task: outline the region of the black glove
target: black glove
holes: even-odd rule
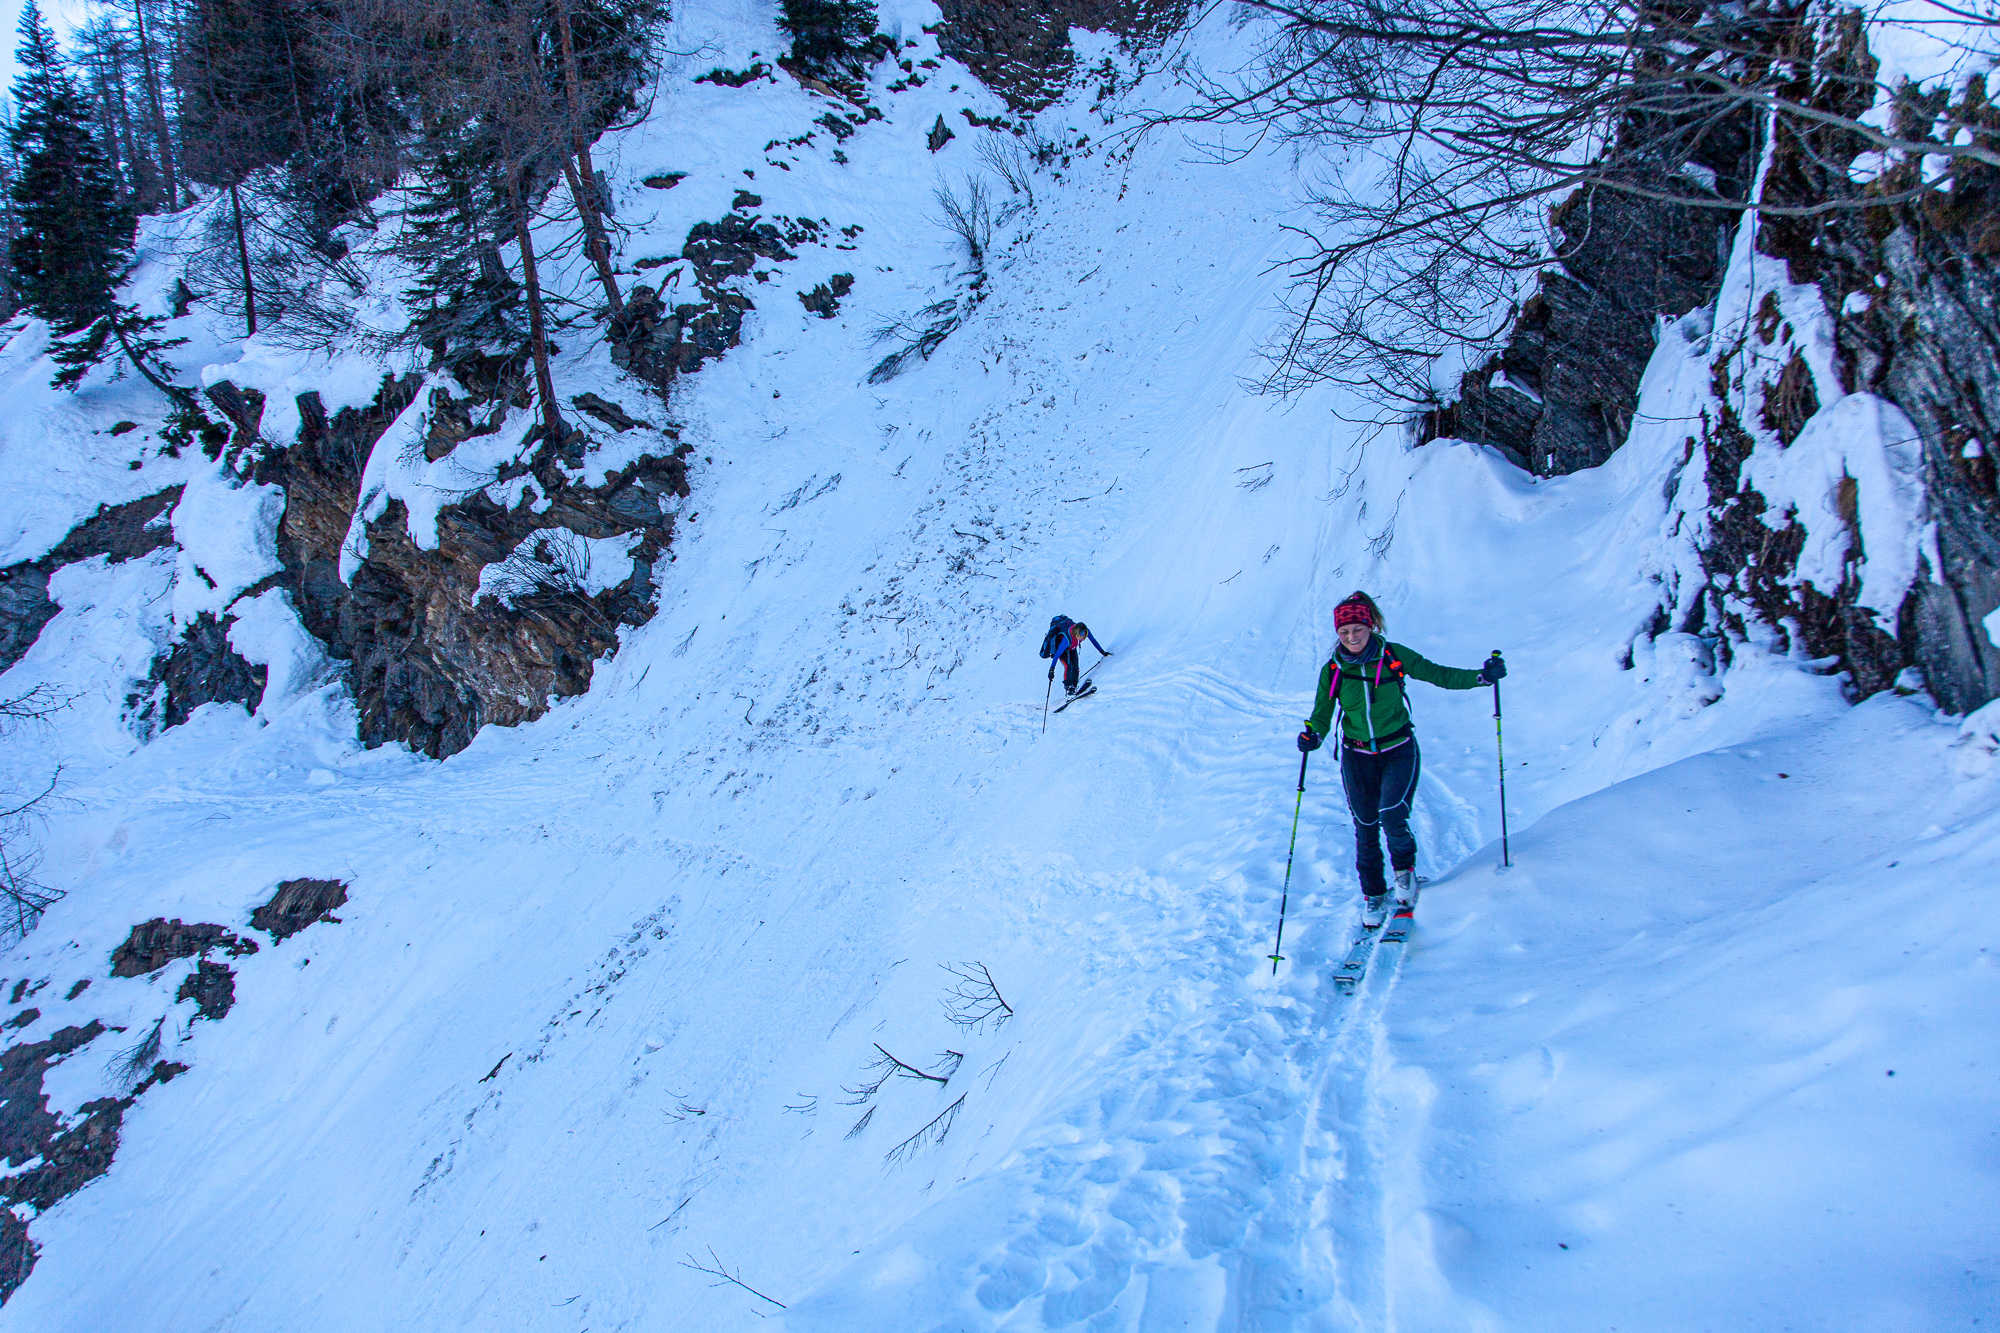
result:
[[[1492,685],[1507,675],[1507,666],[1496,650],[1479,670],[1479,680],[1482,685]]]
[[[1297,739],[1298,750],[1303,753],[1309,753],[1321,747],[1323,738],[1308,726],[1299,735]]]

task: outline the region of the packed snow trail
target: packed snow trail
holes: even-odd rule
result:
[[[1539,485],[1484,449],[1367,438],[1328,394],[1283,404],[1241,392],[1276,293],[1265,249],[1296,182],[1276,154],[1218,168],[1160,136],[1048,180],[995,259],[991,297],[927,364],[871,388],[869,325],[934,298],[953,251],[929,218],[935,173],[975,168],[922,146],[932,117],[1001,108],[951,64],[847,139],[764,166],[763,146],[812,124],[822,105],[789,83],[691,84],[692,75],[777,48],[765,11],[722,6],[685,18],[654,118],[606,145],[637,254],[664,254],[755,170],[769,210],[866,225],[851,252],[812,251],[764,288],[745,345],[691,378],[676,405],[702,460],[654,622],[625,636],[586,694],[441,763],[355,746],[352,709],[299,642],[254,719],[218,706],[138,747],[120,707],[169,627],[176,561],[88,562],[58,575],[61,612],[3,685],[68,684],[85,695],[48,730],[4,747],[10,776],[61,754],[73,785],[41,842],[71,895],[6,963],[6,977],[49,977],[29,1039],[91,1016],[141,1029],[165,1013],[186,1073],[133,1105],[113,1170],[33,1223],[41,1261],[0,1315],[1,1329],[474,1329],[1229,1330],[1773,1327],[1759,1283],[1786,1292],[1801,1328],[1975,1310],[1991,1274],[1971,1213],[1997,1197],[1977,1074],[1908,1083],[1846,1120],[1809,1056],[1861,1084],[1893,1035],[1917,1072],[1959,1057],[1992,1071],[1990,907],[1948,888],[1991,877],[1993,786],[1979,746],[1894,699],[1848,713],[1831,683],[1760,647],[1645,633],[1673,526],[1664,491],[1683,455],[1674,385],[1706,382],[1700,350],[1669,328],[1650,388],[1664,404],[1604,468]],[[1455,666],[1507,649],[1510,795],[1519,870],[1495,876],[1492,722],[1486,692],[1412,691],[1426,769],[1414,822],[1431,888],[1402,963],[1343,998],[1329,979],[1355,922],[1351,835],[1329,766],[1309,771],[1282,971],[1269,974],[1301,722],[1340,595],[1374,591],[1400,640]],[[341,918],[235,961],[237,1005],[222,1022],[186,1022],[171,998],[192,964],[109,980],[104,960],[133,924],[158,916],[242,925],[277,881],[308,874],[350,883]],[[14,525],[24,551],[111,493],[186,476],[85,457],[141,391],[107,383],[10,420],[0,460],[44,512]],[[1093,700],[1041,734],[1039,633],[1057,610],[1088,620],[1116,653]],[[1840,1267],[1846,1283],[1781,1282],[1742,1216],[1831,1216],[1851,1186],[1895,1199],[1897,1239],[1817,1221],[1794,1269]],[[318,368],[207,336],[189,349],[278,400],[326,375],[371,393],[379,365]],[[953,963],[988,965],[1015,1017],[965,1032],[941,1010]],[[50,1074],[51,1104],[68,1112],[108,1089],[97,1045]],[[843,317],[825,322],[787,304],[837,268],[860,275]],[[1952,1189],[1893,1190],[1886,1142],[1956,1171]],[[628,397],[597,352],[572,350],[563,382]],[[950,1080],[895,1079],[863,1097],[876,1047]],[[1083,98],[1044,114],[1048,132],[1099,132]],[[1899,965],[1876,907],[1875,888],[1916,951]],[[694,173],[665,196],[634,183],[668,167]],[[1781,1141],[1795,1121],[1815,1130],[1810,1161]],[[687,1264],[734,1273],[785,1311]],[[1687,1228],[1662,1241],[1654,1193]],[[21,342],[9,383],[40,374]]]

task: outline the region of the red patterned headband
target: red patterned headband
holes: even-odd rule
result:
[[[1375,624],[1374,615],[1366,604],[1356,601],[1346,601],[1337,606],[1335,612],[1335,626],[1337,630],[1351,624],[1363,624],[1372,629]]]

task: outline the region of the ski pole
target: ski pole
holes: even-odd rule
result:
[[[1511,863],[1508,846],[1507,814],[1505,804],[1505,785],[1504,740],[1502,732],[1502,716],[1499,683],[1497,679],[1493,682],[1494,700],[1494,715],[1496,726],[1496,750],[1498,761],[1500,809],[1503,837],[1503,867],[1509,867]],[[1492,656],[1499,657],[1499,650],[1495,649]]]
[[[1045,690],[1045,699],[1042,731],[1045,735],[1048,713],[1048,706],[1052,691],[1054,668],[1052,663],[1048,678],[1048,686]]]
[[[1295,810],[1281,902],[1281,912],[1273,954],[1269,956],[1273,962],[1273,976],[1277,975],[1278,963],[1284,960],[1281,952],[1283,931],[1288,905],[1288,891],[1296,845],[1296,837],[1305,786],[1305,776],[1309,754],[1302,754],[1298,782],[1298,795],[1295,801]]]

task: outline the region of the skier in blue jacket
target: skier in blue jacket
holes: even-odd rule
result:
[[[1060,614],[1052,618],[1040,652],[1041,657],[1052,659],[1049,674],[1052,680],[1058,661],[1063,666],[1066,695],[1073,698],[1078,696],[1080,674],[1078,649],[1086,641],[1104,656],[1112,655],[1096,641],[1088,626]]]

